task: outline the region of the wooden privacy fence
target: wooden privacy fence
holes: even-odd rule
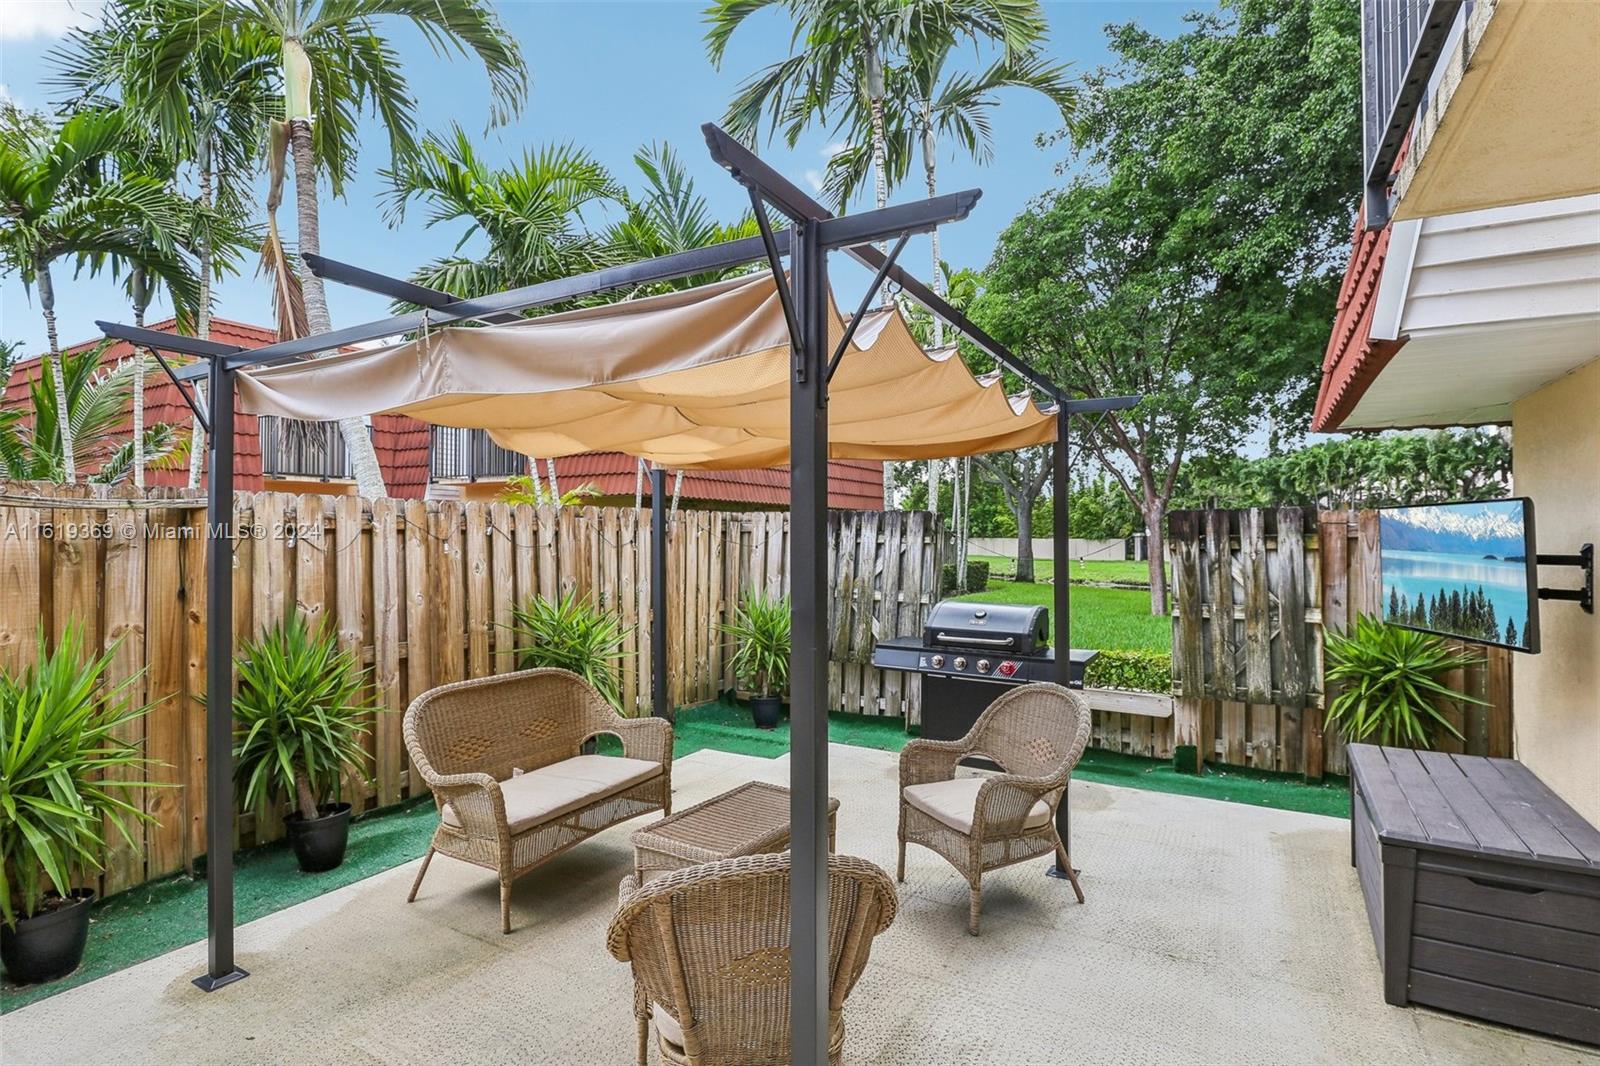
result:
[[[1195,748],[1205,759],[1320,777],[1325,772],[1346,773],[1345,741],[1336,729],[1325,729],[1324,631],[1340,632],[1359,615],[1382,615],[1377,513],[1373,511],[1345,512],[1282,507],[1276,509],[1177,511],[1169,515],[1169,549],[1173,572],[1174,746]],[[1506,649],[1483,647],[1482,663],[1445,679],[1452,688],[1488,702],[1488,706],[1440,704],[1466,741],[1446,737],[1441,750],[1501,756],[1511,756],[1511,657]]]
[[[233,635],[237,646],[295,609],[317,624],[326,621],[368,669],[375,702],[389,711],[375,715],[367,742],[370,782],[348,797],[361,807],[389,805],[423,790],[408,772],[399,714],[414,696],[440,683],[516,669],[519,647],[512,607],[535,595],[551,598],[575,592],[618,616],[631,631],[619,662],[624,704],[648,714],[650,695],[650,515],[630,508],[536,508],[495,503],[240,493],[236,501]],[[50,499],[32,498],[40,490],[0,485],[0,667],[13,670],[36,657],[39,626],[52,645],[69,624],[79,626],[90,649],[116,649],[109,670],[112,684],[136,677],[132,696],[156,705],[126,732],[158,765],[150,776],[177,787],[147,790],[139,797],[156,822],[144,828],[143,854],[113,839],[102,889],[108,893],[187,867],[204,851],[205,517],[203,503],[156,489],[135,500],[49,486]],[[920,717],[920,683],[908,675],[881,672],[868,665],[875,637],[918,633],[938,588],[940,535],[925,513],[831,512],[828,529],[832,581],[830,688],[835,709]],[[745,592],[788,592],[788,514],[780,512],[731,513],[685,510],[671,519],[667,556],[668,693],[678,707],[708,700],[733,687],[730,641],[720,629]],[[264,842],[282,834],[281,819],[242,813],[239,844]]]

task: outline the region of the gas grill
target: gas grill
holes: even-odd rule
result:
[[[914,672],[922,676],[921,736],[938,741],[963,738],[983,711],[1007,688],[1034,682],[1059,683],[1055,653],[1050,647],[1049,611],[1042,606],[977,603],[946,600],[931,608],[920,640],[914,637],[887,638],[876,643],[871,663],[878,668]],[[1071,649],[1069,688],[1082,689],[1085,666],[1098,652]],[[1058,811],[1057,824],[1063,840],[1067,840],[1067,804],[1064,797]],[[964,764],[994,770],[994,762],[973,758]]]

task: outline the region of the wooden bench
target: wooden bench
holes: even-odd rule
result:
[[[1348,749],[1352,780],[1352,853],[1384,977],[1384,996],[1391,1005],[1421,1004],[1569,1039],[1600,1045],[1600,833],[1518,761],[1355,744]]]

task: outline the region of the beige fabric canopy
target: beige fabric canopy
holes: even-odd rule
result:
[[[773,276],[765,272],[683,291],[496,326],[442,328],[397,345],[241,373],[238,378],[242,411],[316,421],[382,413],[403,414],[437,425],[485,429],[498,444],[522,454],[553,457],[592,451],[622,451],[674,469],[751,469],[788,462],[790,343]],[[1055,417],[1026,397],[1006,397],[996,374],[976,379],[952,348],[923,352],[897,310],[879,310],[865,316],[829,387],[829,441],[831,457],[899,460],[971,455],[1046,443],[1055,439]],[[833,308],[832,345],[842,336],[844,322]]]

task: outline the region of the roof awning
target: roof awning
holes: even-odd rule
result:
[[[394,346],[239,373],[240,409],[250,413],[319,421],[374,414],[405,414],[431,424],[487,430],[496,443],[527,455],[555,457],[593,451],[622,451],[673,468],[750,469],[788,462],[790,342],[773,276],[765,272],[677,292],[494,326],[443,328]],[[830,457],[893,460],[973,455],[1054,441],[1057,418],[1027,396],[1007,397],[997,374],[976,378],[952,348],[925,353],[896,309],[873,311],[863,318],[829,385]],[[843,335],[844,321],[833,309],[832,345]]]

